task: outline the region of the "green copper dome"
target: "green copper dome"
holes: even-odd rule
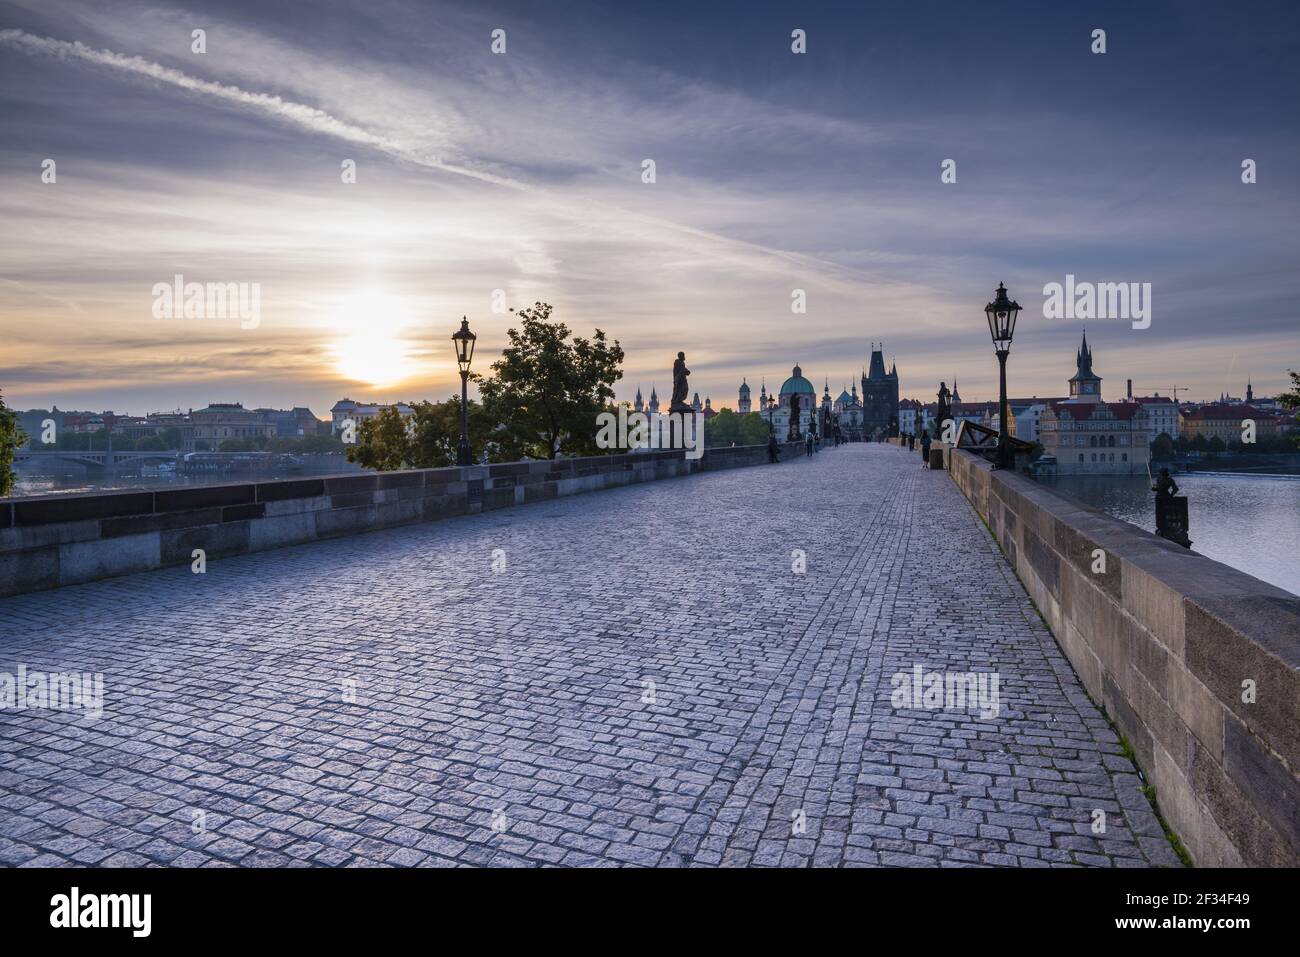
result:
[[[812,384],[802,376],[800,367],[796,365],[792,371],[792,376],[785,381],[780,388],[779,395],[796,394],[810,394],[815,395],[815,390]]]

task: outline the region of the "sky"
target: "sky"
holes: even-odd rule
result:
[[[0,3],[0,380],[9,407],[103,408],[136,414],[239,400],[249,407],[306,405],[323,418],[336,400],[446,399],[459,386],[450,337],[464,314],[479,337],[474,369],[485,372],[506,341],[511,309],[545,300],[578,335],[602,329],[626,350],[619,399],[656,387],[666,400],[675,352],[686,351],[691,390],[733,409],[740,380],[777,387],[794,366],[834,395],[860,375],[875,341],[898,369],[902,395],[931,400],[942,378],[968,401],[995,396],[998,371],[982,309],[1000,281],[1023,306],[1008,366],[1012,395],[1062,395],[1085,326],[1106,399],[1185,387],[1190,398],[1280,392],[1300,360],[1296,345],[1300,200],[1296,177],[1300,10],[1294,3],[816,3],[355,2],[99,3],[23,0]],[[1077,281],[1151,283],[1151,324],[1045,317],[1045,285]],[[158,289],[180,274],[186,282],[257,284],[257,321],[233,315],[157,316]],[[1257,182],[1242,183],[1242,160],[1254,159]],[[1092,53],[1094,29],[1105,29],[1106,53]],[[793,30],[805,30],[806,53],[791,51]],[[942,182],[944,160],[955,161],[955,182]],[[493,52],[493,31],[504,30],[505,52]],[[792,311],[794,290],[803,290],[806,312]]]

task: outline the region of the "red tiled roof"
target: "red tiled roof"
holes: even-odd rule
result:
[[[1052,412],[1058,416],[1064,414],[1069,416],[1072,420],[1079,421],[1090,419],[1095,409],[1108,408],[1115,419],[1125,421],[1132,419],[1143,407],[1136,403],[1078,403],[1058,402],[1051,405]]]
[[[1186,414],[1187,418],[1200,421],[1211,420],[1226,420],[1239,421],[1245,418],[1273,421],[1273,417],[1249,405],[1243,404],[1224,404],[1216,403],[1200,407]]]

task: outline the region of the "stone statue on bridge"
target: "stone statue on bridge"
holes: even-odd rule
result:
[[[673,366],[673,389],[668,412],[691,412],[692,408],[687,400],[688,392],[687,378],[691,371],[685,367],[684,352],[679,352]]]
[[[1157,535],[1190,549],[1188,507],[1187,498],[1178,496],[1179,486],[1170,474],[1168,468],[1161,468],[1159,477],[1151,487],[1156,496],[1156,527]]]
[[[934,425],[937,433],[942,430],[945,422],[952,418],[951,394],[945,382],[941,381],[938,397],[938,403]]]

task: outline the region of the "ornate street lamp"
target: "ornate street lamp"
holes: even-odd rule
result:
[[[999,433],[996,464],[997,468],[1014,468],[1014,462],[1010,451],[1006,375],[1006,363],[1013,337],[1016,319],[1021,307],[1017,302],[1008,298],[1005,286],[1000,282],[994,301],[986,305],[985,311],[991,337],[1000,365]]]
[[[462,326],[452,337],[456,350],[459,369],[462,382],[461,411],[461,432],[457,455],[457,465],[462,466],[472,465],[472,451],[468,435],[467,384],[476,337],[469,329],[467,318],[462,317]]]

